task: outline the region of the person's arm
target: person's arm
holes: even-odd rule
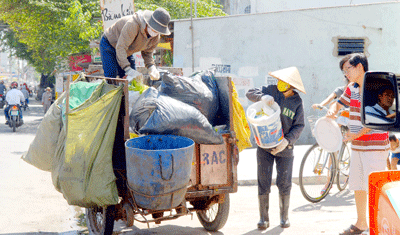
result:
[[[261,91],[263,90],[259,88],[253,88],[247,91],[249,92],[246,93],[246,97],[251,101],[253,102],[257,102],[261,100],[261,97],[265,94]]]
[[[350,106],[351,91],[349,86],[347,86],[346,89],[340,97],[338,101],[334,102],[329,109],[326,115],[327,117],[335,119],[338,112],[344,106]]]
[[[305,126],[304,117],[304,110],[303,105],[300,105],[297,109],[294,117],[293,118],[293,122],[291,127],[289,131],[284,137],[285,138],[288,140],[289,144],[290,145],[294,145],[294,144],[299,138]]]
[[[141,51],[142,57],[144,61],[146,68],[148,68],[156,64],[155,63],[153,56],[153,53],[158,44],[159,40],[160,40],[160,36],[158,36],[158,39],[152,39],[152,44],[148,49]]]
[[[343,105],[337,101],[335,102],[334,102],[332,106],[331,106],[327,112],[326,116],[330,118],[335,119],[338,112],[344,105]]]
[[[140,29],[138,24],[132,20],[128,20],[122,29],[116,45],[116,55],[118,63],[122,69],[124,69],[129,66],[130,66],[130,63],[127,58],[128,57],[127,52],[129,47],[133,42],[138,34]]]
[[[392,119],[396,117],[396,113],[391,113],[393,114],[390,114],[385,117],[390,118]]]
[[[324,100],[319,104],[313,104],[312,107],[313,109],[317,109],[319,105],[320,106],[324,106],[330,103],[332,100],[336,98],[336,94],[334,92],[332,93]]]
[[[359,132],[354,134],[354,133],[347,132],[346,136],[344,140],[345,141],[351,141],[356,139],[366,134],[371,131],[371,129],[364,127],[364,128],[359,131]]]

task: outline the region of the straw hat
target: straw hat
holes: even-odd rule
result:
[[[52,88],[48,87],[44,90],[49,91],[51,91],[51,89]]]
[[[295,67],[290,67],[288,68],[287,68],[279,70],[272,72],[269,73],[269,75],[275,78],[283,81],[287,83],[305,94],[306,94],[305,89],[303,85],[302,80],[299,73],[298,69]]]
[[[146,22],[151,28],[164,35],[170,35],[170,32],[168,28],[168,25],[170,21],[170,16],[168,12],[163,8],[158,8],[153,12],[154,11],[145,10],[144,13],[144,19]]]

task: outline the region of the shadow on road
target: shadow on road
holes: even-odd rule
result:
[[[264,234],[262,235],[267,234],[272,234],[276,235],[277,234],[281,234],[284,230],[285,229],[279,226],[277,226],[273,228],[268,228],[268,230],[260,230],[256,229],[251,231],[244,234],[242,235],[253,235]]]
[[[292,211],[299,212],[321,210],[323,207],[326,211],[326,208],[330,207],[343,206],[354,206],[354,194],[349,190],[347,189],[340,192],[333,194],[328,194],[327,197],[320,202],[316,203],[310,203],[295,209]]]
[[[71,231],[67,232],[58,233],[54,232],[36,232],[20,233],[0,233],[0,235],[78,235],[83,234],[78,231]]]
[[[210,232],[206,230],[202,227],[185,227],[174,225],[162,225],[157,227],[153,227],[149,229],[145,228],[141,229],[135,226],[131,227],[128,229],[124,229],[122,225],[120,226],[119,224],[115,224],[114,227],[114,231],[120,231],[124,230],[122,233],[118,232],[118,234],[129,235],[151,235],[155,234],[170,235],[174,235],[178,234],[183,235],[194,235],[192,234],[201,235],[211,235],[209,234],[218,235],[223,235],[224,233],[217,231],[219,232]]]

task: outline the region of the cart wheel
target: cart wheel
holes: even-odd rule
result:
[[[125,203],[123,206],[123,210],[125,214],[126,218],[126,226],[128,227],[132,227],[134,224],[134,212],[132,207],[129,203]]]
[[[223,203],[217,203],[213,205],[207,210],[200,210],[196,211],[197,216],[200,222],[206,230],[211,231],[217,231],[223,227],[227,221],[229,213],[229,204],[230,206],[229,198],[229,194],[225,194],[225,199]]]
[[[86,208],[86,221],[89,232],[89,234],[98,235],[110,235],[113,233],[114,219],[115,206],[112,206],[114,205],[106,207]]]

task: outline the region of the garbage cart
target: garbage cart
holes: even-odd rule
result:
[[[222,228],[228,219],[229,209],[229,194],[237,192],[237,168],[239,157],[236,138],[233,126],[232,105],[232,85],[230,77],[215,77],[219,90],[220,108],[220,123],[226,124],[229,128],[228,133],[222,134],[224,144],[212,145],[198,144],[188,138],[176,136],[155,136],[151,135],[130,139],[129,126],[129,117],[128,82],[124,79],[117,79],[94,76],[86,76],[87,80],[105,79],[109,83],[123,86],[124,94],[121,101],[112,158],[114,172],[118,191],[119,203],[115,205],[111,205],[86,208],[86,219],[90,234],[112,234],[114,221],[123,220],[127,227],[132,227],[135,221],[148,224],[153,222],[159,224],[165,220],[170,220],[196,213],[199,220],[207,231],[216,231]],[[136,169],[132,169],[132,164],[135,164],[135,156],[143,157],[145,155],[151,158],[153,163],[143,162],[150,165],[135,165]],[[148,187],[148,185],[155,184],[159,180],[166,182],[161,189]],[[175,141],[175,145],[167,144],[157,145],[157,142]],[[180,160],[179,154],[183,154],[190,161]],[[178,169],[187,167],[191,170],[184,172]],[[140,169],[142,174],[132,175]],[[157,174],[159,179],[150,179]],[[179,182],[172,176],[179,178]]]

